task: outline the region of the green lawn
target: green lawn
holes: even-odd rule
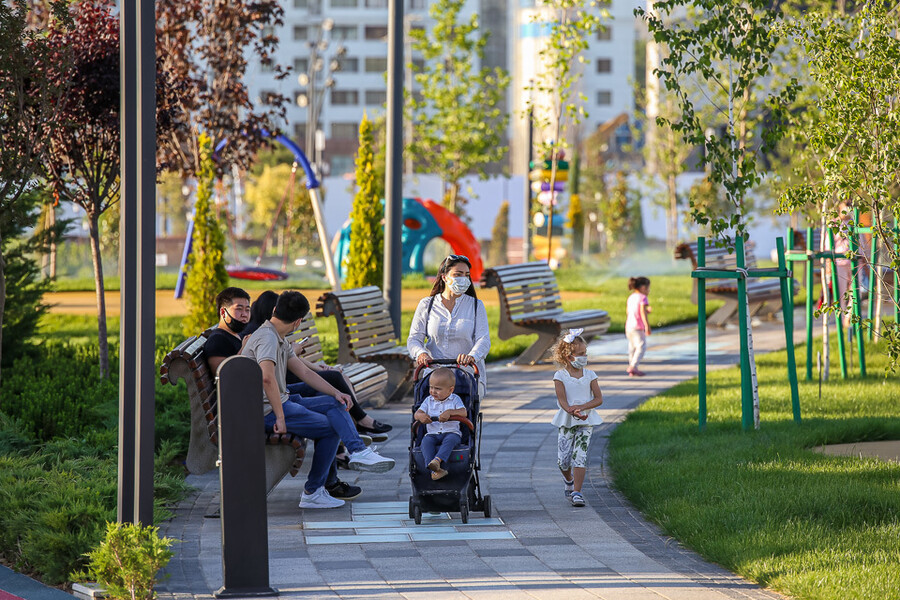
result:
[[[884,378],[885,356],[872,346],[867,351],[869,378],[824,382],[820,401],[817,383],[801,381],[800,390],[803,421],[799,426],[792,421],[784,352],[758,357],[761,405],[761,431],[742,433],[740,423],[739,373],[736,368],[709,373],[709,420],[706,432],[697,431],[697,381],[686,382],[644,404],[615,429],[610,442],[610,461],[617,487],[646,515],[667,533],[710,560],[759,583],[802,599],[900,598],[900,464],[869,459],[828,457],[809,450],[819,444],[900,438],[900,382],[896,375]],[[805,362],[805,346],[798,346],[798,363]],[[835,362],[830,372],[840,373]]]

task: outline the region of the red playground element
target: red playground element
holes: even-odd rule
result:
[[[279,281],[288,279],[288,274],[282,271],[260,267],[250,266],[229,265],[225,268],[231,278],[259,281]]]
[[[416,201],[423,205],[434,219],[442,231],[441,237],[450,245],[454,254],[466,256],[469,260],[471,267],[470,275],[473,282],[479,281],[483,270],[483,264],[479,243],[465,223],[457,216],[439,204],[429,199],[416,198]]]

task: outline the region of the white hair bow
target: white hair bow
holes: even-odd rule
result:
[[[584,330],[583,328],[576,328],[574,329],[569,329],[567,333],[563,338],[566,343],[570,343],[574,342],[576,338],[582,334]]]

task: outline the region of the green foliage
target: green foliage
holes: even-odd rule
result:
[[[900,587],[900,569],[895,558],[900,552],[900,497],[897,493],[900,464],[867,458],[827,456],[811,450],[818,445],[900,439],[896,400],[897,377],[825,381],[819,401],[817,381],[799,381],[803,424],[793,423],[785,351],[759,357],[760,391],[764,432],[744,433],[740,426],[740,374],[737,368],[708,372],[708,424],[704,433],[697,430],[697,380],[684,383],[645,403],[614,430],[610,442],[610,459],[616,487],[639,509],[671,536],[708,559],[752,580],[797,599],[895,598]],[[871,370],[886,364],[885,356],[871,353]],[[798,362],[803,364],[806,348],[798,345]],[[833,356],[832,373],[837,369],[837,356]],[[822,351],[819,340],[810,351]]]
[[[796,142],[813,173],[820,175],[793,181],[780,198],[782,211],[801,211],[810,206],[817,207],[823,218],[837,230],[836,235],[852,239],[850,208],[872,215],[873,241],[881,246],[887,258],[879,260],[889,269],[877,269],[874,274],[883,273],[889,290],[892,284],[890,274],[900,270],[900,171],[898,167],[900,136],[900,108],[896,105],[900,91],[900,40],[896,37],[897,23],[896,8],[876,2],[863,4],[854,15],[814,12],[785,26],[784,30],[803,48],[807,70],[818,93],[810,102],[810,112],[818,116],[800,122]],[[900,362],[900,324],[887,322],[882,325],[892,369]],[[850,246],[852,258],[860,257]]]
[[[384,232],[383,226],[384,210],[381,198],[377,193],[384,185],[378,181],[373,148],[374,141],[371,123],[364,113],[359,130],[359,144],[356,162],[356,182],[358,186],[354,199],[350,217],[351,222],[350,245],[345,270],[345,284],[348,289],[370,285],[381,286],[383,282]]]
[[[41,202],[41,194],[33,190],[22,195],[18,202],[19,208],[15,211],[0,211],[0,253],[5,264],[2,275],[5,279],[5,305],[3,309],[2,365],[6,367],[23,354],[26,342],[35,332],[39,320],[48,308],[42,301],[43,294],[49,289],[50,280],[41,280],[35,256],[44,247],[44,243],[51,234],[58,233],[58,229],[24,237],[26,227],[34,223],[37,205]]]
[[[540,148],[536,154],[550,161],[550,187],[551,199],[548,222],[548,261],[553,244],[552,240],[553,204],[556,194],[554,190],[560,160],[569,146],[566,137],[573,133],[569,130],[578,125],[587,114],[585,109],[586,97],[580,93],[572,99],[583,73],[581,66],[586,60],[583,54],[598,30],[602,27],[601,18],[609,16],[606,9],[600,9],[598,0],[548,0],[543,2],[533,16],[532,20],[536,27],[548,28],[549,32],[538,52],[538,69],[536,77],[526,88],[529,93],[526,105],[536,131],[535,142]]]
[[[637,8],[634,13],[643,18],[655,42],[665,46],[666,52],[655,72],[669,93],[674,95],[677,106],[673,116],[659,115],[657,123],[679,133],[687,144],[704,147],[702,161],[711,167],[710,180],[717,186],[722,186],[732,212],[725,216],[715,216],[704,212],[703,207],[692,207],[692,218],[698,224],[707,226],[712,233],[725,239],[732,235],[745,235],[747,209],[744,204],[746,193],[762,181],[756,158],[757,151],[772,148],[785,131],[785,111],[796,93],[796,82],[792,81],[783,87],[770,90],[765,104],[755,99],[770,72],[772,58],[779,40],[770,30],[778,15],[776,6],[764,0],[665,0],[654,3],[652,9]],[[753,143],[752,135],[763,114],[766,118],[761,148]],[[690,18],[685,18],[685,7],[690,11]]]
[[[498,212],[492,231],[491,243],[488,255],[490,265],[501,265],[507,263],[507,250],[509,234],[509,201],[503,201]]]
[[[478,14],[473,14],[468,22],[460,22],[459,14],[465,4],[465,0],[438,0],[429,7],[429,15],[435,24],[430,34],[424,29],[411,29],[412,51],[421,54],[425,65],[409,64],[422,95],[406,94],[407,117],[413,123],[414,135],[407,151],[417,158],[419,169],[439,175],[446,186],[445,206],[457,214],[463,214],[462,198],[458,195],[462,178],[474,173],[483,179],[487,177],[486,166],[503,160],[507,147],[502,142],[509,118],[501,107],[509,81],[508,73],[499,68],[482,67],[476,71],[475,66],[482,63],[488,34],[479,32]]]
[[[609,193],[601,202],[601,220],[605,227],[607,238],[607,251],[614,256],[624,253],[628,247],[643,237],[642,224],[640,218],[640,201],[634,191],[630,189],[624,173],[620,170],[616,176],[615,182]]]
[[[584,213],[582,207],[580,195],[574,192],[571,196],[567,216],[568,223],[572,230],[572,234],[573,256],[579,256],[582,250],[584,237]]]
[[[137,524],[124,524],[109,522],[107,526],[105,538],[99,547],[89,553],[90,564],[86,572],[78,574],[80,579],[97,581],[105,587],[108,597],[112,600],[153,600],[156,595],[153,589],[155,585],[158,571],[165,566],[174,554],[169,548],[176,541],[168,538],[160,538],[156,527]]]
[[[212,146],[210,138],[202,133],[199,138],[201,157],[198,179],[192,248],[187,270],[186,295],[190,313],[184,320],[184,335],[193,335],[213,325],[218,321],[215,304],[215,296],[228,285],[229,278],[225,268],[225,236],[216,217],[212,201],[215,179],[215,166],[212,154]]]
[[[0,413],[0,524],[0,558],[21,571],[32,573],[51,585],[65,582],[70,572],[84,567],[84,554],[101,541],[104,523],[115,518],[116,510],[118,395],[115,336],[112,340],[113,377],[109,380],[97,380],[94,374],[98,351],[93,317],[47,315],[41,320],[40,345],[27,346],[27,354],[15,362],[2,381]],[[183,496],[186,490],[181,459],[187,448],[190,418],[184,385],[163,385],[156,381],[156,415],[155,516],[157,521],[170,515],[166,507]],[[158,319],[156,352],[158,364],[166,352],[181,340],[179,318]],[[118,319],[110,319],[112,329],[118,332]]]
[[[271,230],[273,235],[282,234],[277,238],[283,241],[284,247],[278,248],[269,240],[268,250],[275,250],[282,254],[286,253],[290,256],[303,256],[320,252],[315,240],[316,227],[309,194],[297,172],[300,167],[297,163],[284,162],[272,165],[265,164],[258,168],[258,174],[252,176],[246,183],[245,203],[250,209],[250,232],[261,238]]]

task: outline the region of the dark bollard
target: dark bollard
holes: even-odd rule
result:
[[[262,407],[262,374],[256,362],[246,357],[234,356],[225,360],[218,369],[218,412],[220,472],[220,502],[224,585],[214,595],[219,598],[273,596],[279,593],[269,586],[268,545],[264,442],[264,425]]]

